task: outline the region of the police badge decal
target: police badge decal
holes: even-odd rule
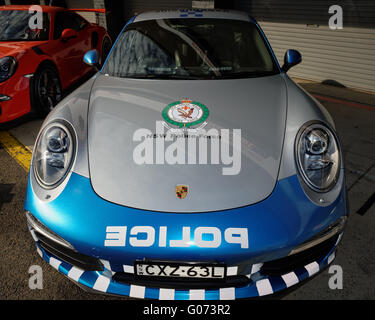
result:
[[[197,130],[201,129],[207,125],[206,119],[207,119],[209,115],[209,111],[207,107],[201,103],[186,99],[186,100],[177,101],[170,104],[165,107],[162,113],[163,118],[165,121],[163,125],[169,129],[174,129],[181,130],[192,129]]]

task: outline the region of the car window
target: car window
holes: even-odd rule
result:
[[[29,21],[32,16],[29,11],[23,10],[0,10],[0,41],[45,41],[49,39],[49,29],[50,23],[49,14],[43,12],[43,19],[41,29],[35,28],[30,27]]]
[[[60,38],[63,31],[63,30],[68,29],[72,29],[76,31],[80,31],[81,30],[87,25],[87,21],[80,16],[72,12],[58,12],[55,17],[54,34],[54,39],[58,39]]]
[[[279,73],[275,60],[258,28],[252,23],[245,21],[222,19],[188,19],[168,19],[152,20],[133,23],[122,33],[105,66],[103,71],[111,75],[120,77],[155,78],[210,79],[255,77]]]

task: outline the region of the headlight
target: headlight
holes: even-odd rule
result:
[[[75,147],[75,142],[73,138],[72,131],[68,129],[68,125],[59,122],[55,122],[48,125],[41,133],[37,142],[33,157],[33,166],[35,175],[38,181],[43,187],[50,188],[56,187],[66,176],[72,164]]]
[[[318,192],[327,192],[336,184],[340,171],[340,153],[337,139],[331,130],[326,126],[320,123],[314,123],[303,128],[297,138],[296,149],[296,158],[299,171],[303,179],[310,188]]]
[[[0,83],[5,81],[9,79],[16,71],[17,67],[18,64],[16,59],[10,56],[7,56],[0,59]]]

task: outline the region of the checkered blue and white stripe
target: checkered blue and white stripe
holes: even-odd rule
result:
[[[195,9],[197,10],[180,10],[180,17],[203,17],[203,10]]]
[[[243,287],[234,287],[215,289],[197,289],[183,290],[160,288],[153,288],[130,284],[132,285],[112,281],[113,272],[109,261],[101,260],[105,268],[105,271],[86,271],[78,268],[58,259],[41,248],[34,234],[33,236],[37,246],[37,251],[42,258],[57,270],[72,280],[82,285],[102,293],[127,296],[135,298],[167,300],[230,300],[268,295],[290,287],[314,275],[331,263],[335,257],[336,247],[341,238],[340,234],[335,246],[328,255],[319,260],[306,265],[302,268],[279,276],[265,277],[259,273],[262,264],[256,264],[252,266],[250,274],[247,275],[252,281],[247,285]],[[227,275],[236,275],[238,271],[238,267],[232,266],[227,269]],[[129,265],[123,265],[123,271],[129,273],[134,273],[134,267]]]

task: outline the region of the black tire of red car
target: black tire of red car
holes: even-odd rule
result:
[[[41,117],[45,117],[56,105],[62,98],[62,89],[57,69],[53,66],[49,64],[42,64],[37,70],[34,74],[31,84],[30,88],[31,98],[31,107],[32,111],[36,111]]]
[[[103,65],[112,47],[112,42],[109,37],[105,36],[102,42],[101,60],[101,66]]]

